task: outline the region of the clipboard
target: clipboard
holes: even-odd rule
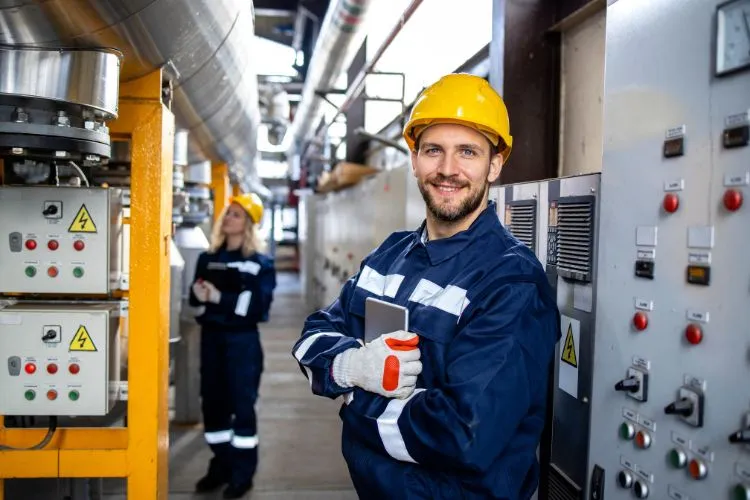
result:
[[[399,330],[408,331],[409,313],[408,309],[402,306],[383,301],[372,297],[368,297],[365,302],[365,342],[368,343],[378,338],[379,336]]]

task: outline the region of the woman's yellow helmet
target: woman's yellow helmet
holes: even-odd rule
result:
[[[254,224],[258,224],[262,219],[264,207],[260,198],[256,193],[246,193],[240,195],[234,196],[229,199],[230,203],[236,203],[242,207],[250,217]]]

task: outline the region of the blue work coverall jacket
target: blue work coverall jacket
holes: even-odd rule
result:
[[[342,450],[356,490],[362,499],[527,499],[534,493],[540,476],[536,452],[545,419],[548,374],[560,330],[556,299],[537,257],[501,225],[492,201],[469,228],[449,238],[424,243],[424,223],[418,231],[393,233],[362,262],[359,272],[344,285],[339,298],[332,305],[309,316],[293,353],[310,382],[313,394],[334,398],[346,394],[340,413],[343,423]],[[346,349],[359,348],[364,335],[365,298],[373,297],[408,307],[410,331],[418,334],[423,369],[414,392],[408,399],[388,398],[356,388],[342,388],[335,383],[331,370],[334,357]]]

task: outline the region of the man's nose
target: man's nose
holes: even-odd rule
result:
[[[459,173],[459,166],[457,161],[453,155],[445,155],[443,159],[438,166],[438,172],[447,177],[455,175]]]

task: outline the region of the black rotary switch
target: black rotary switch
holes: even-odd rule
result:
[[[672,414],[679,415],[685,417],[691,416],[694,410],[694,404],[689,398],[683,398],[666,406],[664,410],[665,414]]]
[[[633,393],[638,392],[640,388],[640,384],[639,380],[635,377],[630,377],[620,381],[615,385],[615,390],[620,391],[632,392]]]

